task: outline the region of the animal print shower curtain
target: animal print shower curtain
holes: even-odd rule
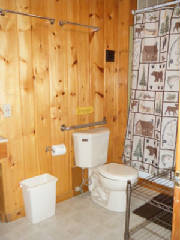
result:
[[[180,77],[180,7],[174,8],[165,8],[138,14],[135,15],[134,22],[134,39],[133,62],[131,100],[128,121],[124,150],[123,159],[125,163],[129,164],[139,170],[152,174],[156,173],[164,169],[173,168],[175,163],[175,154],[178,113],[178,97]]]

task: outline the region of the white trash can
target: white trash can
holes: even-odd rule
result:
[[[41,221],[54,215],[55,214],[56,198],[56,184],[57,178],[51,175],[46,173],[47,174],[44,174],[27,179],[20,182],[20,187],[22,188],[25,208],[25,213],[27,218],[33,223],[37,223]]]

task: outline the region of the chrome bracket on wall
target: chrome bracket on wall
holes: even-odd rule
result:
[[[70,130],[83,128],[90,127],[94,126],[107,124],[107,121],[105,117],[103,117],[105,118],[101,121],[91,123],[78,125],[72,126],[67,127],[66,125],[61,125],[61,131],[68,131]]]

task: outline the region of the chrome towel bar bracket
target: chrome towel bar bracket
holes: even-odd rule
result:
[[[61,125],[61,131],[67,131],[77,129],[89,127],[101,125],[107,124],[107,121],[105,117],[104,118],[102,121],[95,122],[84,124],[72,126],[67,127],[66,125]]]

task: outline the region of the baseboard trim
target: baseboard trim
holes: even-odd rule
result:
[[[57,203],[68,199],[73,197],[73,190],[69,191],[69,192],[56,196],[56,201]]]

